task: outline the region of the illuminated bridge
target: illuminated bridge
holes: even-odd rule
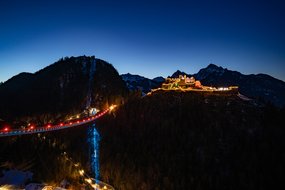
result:
[[[76,121],[72,121],[63,123],[55,124],[57,125],[47,124],[47,125],[42,127],[38,127],[30,126],[29,128],[23,129],[10,129],[7,127],[3,129],[0,130],[0,137],[9,136],[14,136],[30,134],[41,133],[52,131],[60,130],[73,127],[77,127],[82,125],[90,123],[103,116],[114,108],[116,106],[110,106],[109,108],[92,116],[83,119],[79,119]]]

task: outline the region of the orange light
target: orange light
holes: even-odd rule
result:
[[[48,123],[47,128],[50,128],[52,126],[49,124]]]
[[[84,180],[87,181],[85,182],[92,183],[92,180],[89,178],[88,178]]]
[[[34,127],[33,124],[30,128],[31,130],[35,128]]]
[[[5,132],[9,131],[9,128],[7,127],[5,128],[4,129]]]
[[[109,108],[110,112],[111,111],[117,106],[115,105],[111,105]]]
[[[79,170],[79,173],[82,177],[84,174],[84,170]]]

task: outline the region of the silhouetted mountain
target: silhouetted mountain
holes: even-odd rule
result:
[[[223,69],[222,67],[219,67],[213,64],[209,64],[206,68],[201,69],[197,74],[194,74],[198,80],[201,80],[207,78],[209,75],[214,74],[217,76],[222,76],[227,69]]]
[[[162,77],[157,77],[152,80],[138,75],[133,75],[129,73],[125,74],[123,74],[121,75],[123,80],[126,82],[128,88],[132,91],[136,90],[140,90],[144,93],[146,93],[150,91],[151,89],[155,88],[160,87],[163,82],[164,82],[164,78]]]
[[[121,101],[123,96],[127,91],[125,84],[117,72],[112,65],[104,61],[93,57],[82,56],[78,57],[64,58],[49,66],[33,74],[29,73],[21,73],[18,75],[13,77],[0,86],[0,118],[8,119],[24,116],[30,116],[50,114],[54,115],[81,111],[89,107],[102,107],[117,101]]]
[[[232,71],[222,67],[217,66],[213,64],[209,64],[206,68],[201,69],[198,73],[192,75],[178,70],[170,76],[176,78],[180,75],[186,75],[189,77],[194,76],[196,80],[200,80],[203,85],[219,87],[220,86],[239,86],[240,93],[252,98],[257,99],[260,101],[270,102],[277,106],[281,107],[285,105],[285,82],[282,81],[265,74],[261,74],[253,75],[255,74],[245,75],[240,73],[236,71]]]
[[[164,78],[160,76],[161,77],[156,77],[152,79],[154,81],[158,83],[163,83],[165,80],[165,78]]]
[[[241,74],[240,72],[228,70],[228,69],[217,66],[213,64],[209,64],[206,68],[201,69],[198,73],[194,74],[188,74],[182,71],[178,70],[171,75],[172,78],[177,78],[181,75],[185,75],[189,77],[194,76],[196,79],[201,81],[203,85],[214,86],[230,86],[235,85],[239,86],[239,91],[243,94],[254,99],[265,102],[270,102],[277,106],[281,107],[285,105],[285,82],[282,81],[265,74],[261,74],[253,75],[255,74],[247,75]],[[146,93],[150,91],[154,88],[160,87],[160,86],[165,80],[161,77],[157,77],[152,80],[138,75],[133,75],[129,74],[122,75],[123,79],[127,84],[127,85],[130,90],[135,90],[139,89]]]
[[[191,77],[192,75],[186,73],[179,70],[178,70],[172,74],[171,78],[178,78],[180,74],[181,75],[183,76],[186,75],[187,77]]]
[[[246,75],[239,73],[241,72],[233,71],[214,65],[215,64],[209,64],[206,68],[202,69],[196,74],[194,74],[194,77],[202,82],[202,84],[212,86],[226,86],[235,85],[239,86],[239,91],[243,94],[250,97],[259,99],[260,98],[266,101],[272,102],[274,104],[278,106],[285,106],[285,82],[264,74],[260,74],[254,75],[255,74]]]

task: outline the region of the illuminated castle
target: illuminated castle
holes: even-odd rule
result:
[[[238,92],[238,88],[237,86],[221,87],[215,87],[203,86],[199,80],[195,80],[195,78],[194,77],[190,77],[179,75],[179,78],[166,78],[165,82],[162,85],[162,90],[173,90],[192,91],[198,91],[217,92],[221,92],[221,91],[237,93]]]
[[[165,84],[164,82],[162,85],[162,89],[171,89],[180,88],[187,89],[191,88],[202,89],[203,87],[200,81],[196,80],[195,79],[194,77],[190,77],[190,78],[185,75],[184,76],[180,75],[179,74],[179,78],[166,78]]]

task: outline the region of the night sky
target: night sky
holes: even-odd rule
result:
[[[133,74],[139,74],[151,78],[158,76],[168,76],[178,69],[182,70],[188,73],[196,73],[201,68],[205,67],[211,62],[218,65],[247,74],[252,73],[266,73],[285,81],[285,2],[269,0],[265,2],[259,1],[228,0],[220,1],[216,0],[208,1],[198,0],[194,1],[138,0],[127,1],[121,0],[102,0],[98,1],[70,0],[34,0],[0,0],[0,81],[4,81],[21,72],[34,72],[66,56],[94,55],[113,64],[120,74],[129,72]]]

